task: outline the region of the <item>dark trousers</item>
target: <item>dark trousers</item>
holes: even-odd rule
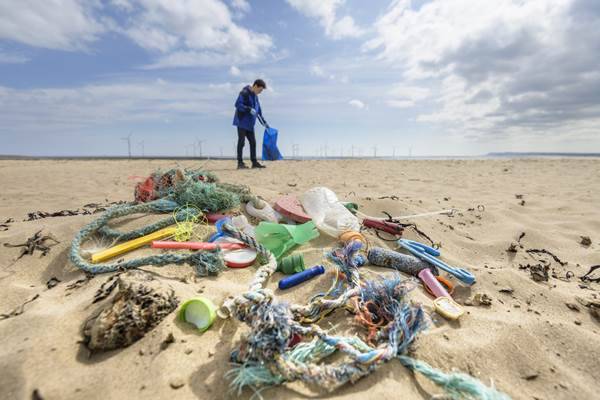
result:
[[[257,162],[256,155],[256,143],[255,132],[243,129],[238,127],[238,135],[237,154],[237,158],[239,163],[243,162],[243,150],[246,137],[250,145],[250,152],[251,160],[253,164]]]

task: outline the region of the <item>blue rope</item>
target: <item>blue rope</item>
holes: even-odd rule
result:
[[[473,398],[483,400],[510,400],[509,396],[492,388],[485,386],[483,383],[469,375],[462,373],[452,373],[448,374],[434,368],[422,361],[406,356],[399,356],[398,358],[403,365],[411,370],[419,372],[439,386],[443,388],[453,399],[457,399]]]
[[[193,266],[199,276],[216,275],[225,268],[219,251],[207,252],[195,252],[187,254],[163,254],[139,258],[119,263],[92,264],[81,256],[81,245],[95,234],[105,234],[119,241],[131,240],[186,219],[198,213],[195,208],[185,208],[176,214],[150,225],[124,233],[108,228],[107,224],[112,219],[139,213],[159,213],[172,211],[179,207],[179,204],[171,200],[161,199],[153,202],[136,205],[121,205],[110,208],[100,217],[82,228],[73,240],[70,252],[70,259],[73,264],[84,271],[95,274],[113,272],[122,269],[131,269],[146,265],[160,266],[170,264],[180,265],[185,263]]]

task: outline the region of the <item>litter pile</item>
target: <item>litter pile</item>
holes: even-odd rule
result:
[[[311,189],[300,196],[285,196],[275,201],[274,206],[253,195],[247,187],[222,183],[211,173],[199,170],[172,170],[154,173],[135,187],[135,202],[110,208],[99,218],[84,227],[73,240],[69,259],[81,270],[94,274],[126,270],[146,265],[190,264],[200,276],[220,273],[228,268],[244,268],[258,263],[255,276],[246,292],[225,300],[218,309],[207,297],[190,298],[179,307],[179,319],[197,326],[199,333],[208,329],[217,315],[224,319],[233,317],[251,327],[229,356],[234,366],[226,375],[239,395],[246,386],[258,392],[266,387],[299,381],[330,391],[368,375],[388,361],[397,359],[406,367],[422,374],[441,387],[453,398],[508,399],[507,395],[486,386],[471,376],[460,373],[445,373],[407,355],[410,346],[421,331],[426,329],[428,319],[423,306],[410,300],[410,292],[422,285],[434,298],[433,305],[438,314],[448,319],[459,319],[464,311],[451,297],[452,284],[440,274],[450,274],[463,284],[472,285],[476,278],[467,271],[443,263],[439,250],[421,243],[401,238],[405,226],[392,218],[358,217],[357,204],[341,202],[331,190],[321,187]],[[138,340],[177,307],[178,301],[171,292],[139,277],[137,283],[118,276],[104,291],[120,288],[111,305],[86,327],[86,339],[96,351],[126,346]],[[278,300],[274,292],[265,286],[274,273],[288,274],[278,283],[281,291],[323,274],[327,270],[333,272],[333,283],[326,292],[316,294],[305,304],[291,304]],[[297,247],[317,237],[322,233],[335,239],[335,245],[327,252],[328,262],[307,269],[302,254],[292,252]],[[361,335],[342,336],[318,324],[337,309],[350,311]],[[170,213],[168,217],[129,232],[119,232],[108,225],[114,219],[138,213],[149,214]],[[368,231],[385,232],[396,240],[397,249],[369,247]],[[114,262],[110,260],[146,245],[164,250],[159,254]],[[83,244],[92,238],[109,240],[114,245],[87,257],[82,249]],[[364,265],[376,265],[396,270],[392,275],[372,277]],[[243,211],[261,221],[256,227],[249,223]],[[137,301],[137,293],[153,301]],[[200,241],[190,241],[197,235]],[[336,352],[342,357],[331,357]]]

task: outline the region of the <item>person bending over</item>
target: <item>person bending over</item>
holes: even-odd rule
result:
[[[256,139],[254,129],[257,118],[261,124],[268,128],[268,124],[262,115],[262,110],[257,96],[266,88],[266,83],[261,79],[256,79],[251,87],[249,84],[242,89],[235,103],[236,112],[234,116],[233,125],[237,127],[238,137],[237,151],[238,169],[244,169],[248,168],[243,161],[243,150],[246,138],[250,146],[250,155],[252,164],[252,168],[266,168],[258,162],[256,156]]]

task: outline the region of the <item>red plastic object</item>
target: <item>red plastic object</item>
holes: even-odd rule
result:
[[[363,219],[363,224],[365,227],[372,228],[392,234],[397,235],[402,235],[403,231],[403,227],[395,223],[378,220],[367,218]]]
[[[254,264],[254,261],[250,262],[242,263],[237,263],[230,261],[225,261],[226,266],[230,268],[237,269],[246,268]]]
[[[299,202],[295,196],[287,195],[283,196],[276,201],[274,205],[274,209],[284,216],[294,221],[299,223],[303,223],[311,221],[311,217],[307,215]]]
[[[217,248],[217,246],[223,249],[232,250],[236,250],[241,249],[246,247],[245,245],[236,243],[228,243],[222,242],[218,243],[200,242],[187,242],[165,241],[153,241],[151,246],[152,248],[171,249],[178,249],[201,250],[213,250]]]
[[[206,215],[207,221],[212,224],[221,219],[226,217],[228,215],[211,213]]]
[[[226,265],[231,268],[245,268],[249,266],[254,264],[257,254],[250,249],[245,250],[247,251],[242,250],[236,251],[228,251],[223,253],[223,258]]]
[[[303,339],[303,337],[297,333],[294,333],[289,340],[288,345],[289,348],[293,348],[296,344],[300,343]]]
[[[147,178],[142,182],[138,183],[135,188],[135,193],[134,195],[136,202],[142,202],[142,203],[154,200],[156,199],[154,188],[155,188],[155,182],[152,176]]]

